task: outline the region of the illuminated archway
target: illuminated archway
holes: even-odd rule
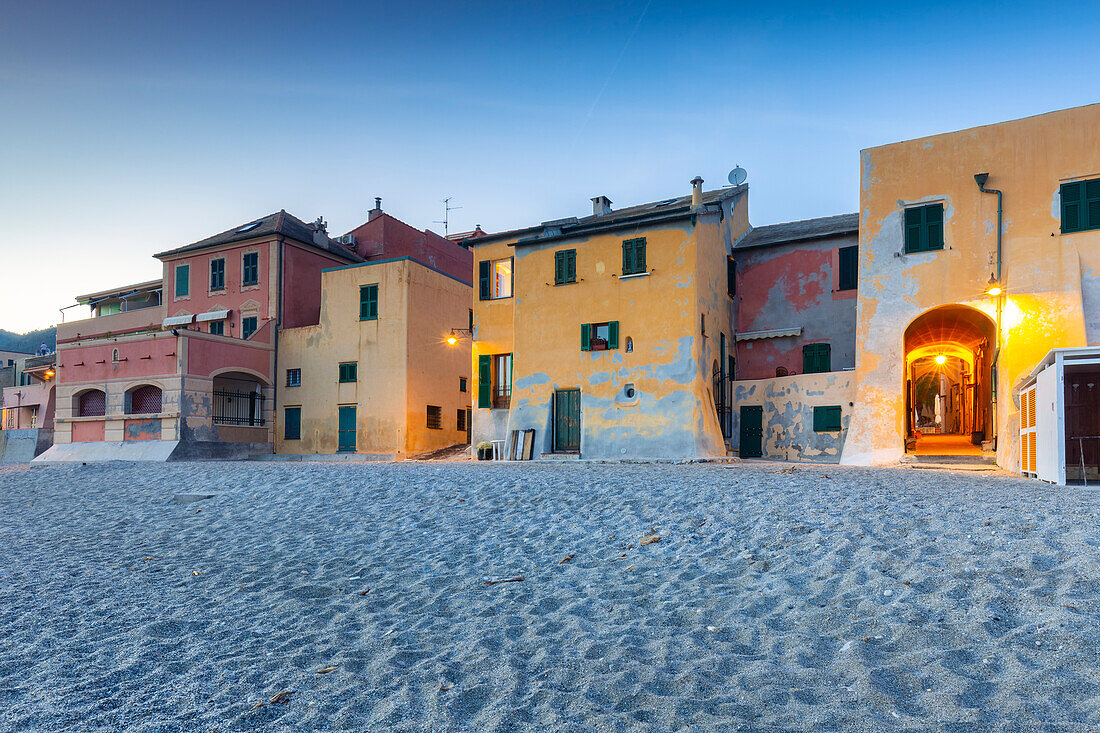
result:
[[[995,399],[993,365],[997,340],[995,323],[983,311],[964,305],[953,304],[934,308],[921,314],[908,325],[904,333],[906,414],[905,432],[907,450],[914,449],[921,437],[931,435],[956,436],[951,452],[980,452],[977,442],[992,437]]]

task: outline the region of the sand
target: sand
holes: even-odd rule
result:
[[[1100,731],[1100,536],[1097,489],[1056,488],[1017,478],[929,471],[745,464],[732,465],[494,464],[95,464],[0,471],[0,730],[151,731],[328,730],[411,731]]]

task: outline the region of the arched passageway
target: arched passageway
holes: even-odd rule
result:
[[[928,455],[980,455],[982,441],[992,439],[994,431],[996,324],[986,314],[972,307],[960,305],[946,305],[926,311],[909,324],[904,334],[906,411],[905,442],[907,452]]]

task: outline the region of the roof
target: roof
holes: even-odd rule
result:
[[[465,240],[465,244],[475,247],[492,242],[515,238],[517,246],[540,243],[547,240],[580,236],[596,230],[633,226],[689,217],[698,212],[691,205],[692,195],[687,195],[638,205],[612,211],[606,214],[575,217],[546,221],[537,226],[500,232]],[[713,207],[748,190],[746,184],[703,192],[701,204],[705,207]]]
[[[334,241],[326,235],[319,245],[314,239],[314,231],[312,227],[284,210],[280,210],[256,220],[238,226],[194,243],[155,254],[156,258],[172,256],[266,236],[281,235],[354,262],[363,260],[356,253]]]
[[[88,301],[96,301],[135,293],[156,291],[161,288],[163,284],[162,279],[158,279],[135,284],[122,286],[93,293],[76,296],[76,300],[80,303]]]
[[[764,226],[751,229],[735,246],[735,249],[773,245],[857,233],[859,225],[859,213],[852,213]]]

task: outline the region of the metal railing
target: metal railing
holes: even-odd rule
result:
[[[240,392],[215,390],[211,393],[213,397],[212,410],[212,423],[217,424],[243,426],[256,426],[261,427],[265,425],[263,408],[264,396],[258,392]]]

